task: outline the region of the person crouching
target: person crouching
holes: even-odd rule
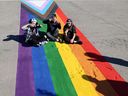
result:
[[[63,38],[66,43],[71,44],[82,44],[82,41],[80,41],[78,36],[76,34],[76,29],[71,19],[67,19],[66,24],[65,24],[63,29],[64,33],[64,37]]]

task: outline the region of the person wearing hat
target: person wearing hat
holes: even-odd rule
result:
[[[52,16],[48,19],[43,20],[43,23],[46,24],[47,24],[47,33],[46,34],[49,40],[50,39],[52,41],[59,41],[58,37],[59,35],[59,31],[57,30],[61,29],[61,24],[57,21],[57,17],[56,14],[52,14]]]
[[[39,41],[38,42],[37,37],[39,37],[39,33],[38,29],[42,27],[41,26],[40,23],[39,25],[36,19],[34,18],[33,18],[29,20],[29,23],[21,27],[23,28],[20,29],[27,31],[26,36],[25,42],[27,43],[29,41],[33,41],[33,43],[38,43]]]
[[[69,44],[69,43],[72,44],[82,44],[82,43],[79,39],[79,38],[76,34],[76,29],[71,19],[67,19],[66,24],[65,24],[63,29],[64,33],[64,37],[63,37],[65,42]]]

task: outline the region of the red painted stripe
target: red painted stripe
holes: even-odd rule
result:
[[[65,21],[66,23],[67,18],[59,7],[58,7],[56,11],[56,12],[65,24]]]
[[[128,88],[128,83],[125,82],[125,81],[111,65],[110,63],[106,62],[94,61],[94,62],[98,68],[100,70],[107,80],[115,90],[118,94],[120,96],[128,96],[128,90],[127,92]],[[77,28],[77,34],[83,42],[82,46],[85,51],[93,54],[90,55],[94,55],[97,56],[98,59],[105,61],[105,60],[98,51],[89,41],[80,31],[77,27],[76,30]],[[64,23],[65,23],[67,18],[64,14],[60,8],[58,8],[56,12],[57,12]]]

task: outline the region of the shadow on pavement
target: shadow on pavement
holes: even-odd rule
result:
[[[128,67],[128,61],[121,59],[112,57],[104,56],[99,55],[94,53],[89,52],[85,53],[85,55],[90,57],[92,58],[87,60],[95,61],[106,62],[110,62],[111,63],[120,65]]]
[[[5,41],[11,41],[12,40],[17,42],[21,44],[23,45],[21,46],[28,47],[32,47],[34,45],[23,42],[25,41],[25,35],[7,35],[7,38],[2,40]]]
[[[96,88],[95,89],[99,92],[105,96],[128,96],[128,83],[124,81],[118,81],[114,80],[116,81],[112,80],[100,80],[102,81],[98,80],[97,79],[87,75],[82,75],[82,78],[96,84]],[[107,89],[107,86],[105,86],[106,81],[113,87],[111,89],[113,88],[114,89],[116,93],[112,93],[112,90],[111,91],[108,87]]]
[[[40,96],[59,96],[57,95],[52,93],[46,90],[37,89],[37,94]]]

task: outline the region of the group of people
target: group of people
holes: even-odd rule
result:
[[[82,44],[82,43],[79,39],[79,38],[76,34],[76,29],[71,19],[67,19],[66,24],[65,24],[63,29],[64,33],[61,37],[60,39],[59,32],[60,28],[61,30],[61,26],[60,22],[58,22],[56,14],[52,14],[52,16],[48,19],[43,20],[43,23],[46,24],[47,24],[47,30],[46,34],[40,35],[39,28],[43,27],[41,26],[43,25],[38,24],[37,20],[34,18],[30,19],[28,24],[27,24],[22,27],[23,28],[21,29],[26,31],[26,35],[25,42],[27,43],[31,41],[33,43],[37,45],[41,45],[47,43],[48,41],[52,41],[63,42],[70,44]]]

